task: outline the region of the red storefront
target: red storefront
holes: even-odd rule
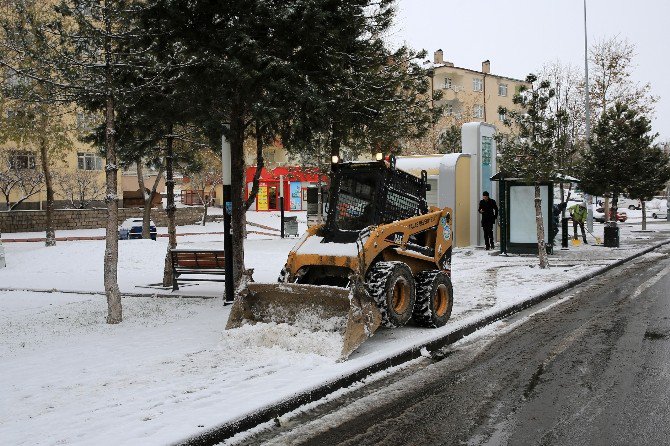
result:
[[[318,176],[315,169],[302,169],[298,167],[277,167],[270,170],[262,169],[259,181],[259,190],[254,204],[251,208],[252,210],[263,211],[279,210],[280,190],[280,179],[283,175],[284,201],[284,209],[287,211],[297,211],[306,209],[306,189],[311,184],[317,184],[318,180]],[[247,198],[252,187],[254,176],[256,172],[256,167],[249,167],[246,172],[247,194]],[[321,180],[326,180],[325,175]]]

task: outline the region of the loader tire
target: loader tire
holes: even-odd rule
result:
[[[284,266],[280,272],[279,276],[278,277],[278,282],[281,283],[287,283],[289,280],[289,272],[286,266]]]
[[[416,302],[413,313],[413,318],[416,323],[421,326],[435,328],[445,325],[451,315],[453,303],[453,289],[451,281],[448,275],[442,271],[436,270],[420,272],[416,277]]]
[[[416,298],[415,282],[410,269],[404,262],[393,261],[389,262],[378,262],[371,267],[366,277],[366,287],[369,294],[375,301],[381,313],[383,326],[393,328],[405,325],[411,317]]]

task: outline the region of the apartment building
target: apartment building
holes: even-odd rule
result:
[[[440,49],[434,52],[434,61],[428,64],[432,70],[432,91],[442,91],[442,99],[433,101],[435,106],[444,106],[444,117],[439,124],[445,127],[451,125],[459,125],[465,122],[479,121],[494,124],[499,131],[506,132],[498,111],[500,106],[512,109],[517,107],[513,102],[513,98],[522,85],[528,85],[525,81],[491,73],[491,62],[487,60],[483,62],[480,71],[455,66],[453,62],[444,60],[444,51]]]
[[[65,111],[61,131],[67,133],[68,144],[49,153],[49,161],[55,198],[56,208],[73,208],[104,207],[105,189],[105,160],[94,146],[81,142],[80,137],[91,131],[94,121],[91,116],[83,112]],[[31,137],[24,140],[14,140],[10,136],[0,143],[0,211],[12,208],[16,210],[35,210],[44,209],[46,205],[46,191],[39,149]],[[136,169],[132,168],[118,172],[118,188],[119,204],[123,206],[126,195],[136,194],[140,189]],[[23,112],[14,102],[6,100],[0,102],[0,126],[8,125],[8,120]],[[146,168],[144,173],[145,187],[151,188],[158,172]],[[163,192],[165,183],[162,179],[158,188],[159,193]]]

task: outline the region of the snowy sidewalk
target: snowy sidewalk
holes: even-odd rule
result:
[[[172,299],[141,297],[124,298],[124,323],[114,326],[105,325],[106,304],[103,296],[19,291],[0,291],[0,356],[4,362],[0,372],[0,388],[5,402],[0,407],[0,436],[5,444],[144,444],[167,444],[240,417],[360,369],[400,352],[468,325],[484,317],[583,276],[668,239],[670,227],[658,225],[657,232],[631,233],[632,227],[623,224],[620,249],[583,245],[551,256],[552,268],[539,271],[536,258],[529,256],[492,256],[484,250],[461,249],[454,252],[453,275],[455,302],[452,317],[446,326],[435,330],[412,327],[380,331],[345,362],[336,362],[340,342],[330,335],[301,332],[287,327],[246,327],[230,331],[223,330],[229,309],[218,299]],[[0,271],[0,288],[36,288],[101,292],[103,241],[61,243],[55,248],[20,243],[6,245],[8,266]],[[138,240],[122,243],[119,274],[122,291],[146,290],[143,286],[160,281],[166,242]],[[258,239],[247,242],[247,263],[259,281],[274,281],[294,240]],[[184,289],[184,295],[222,296],[222,284],[202,284]],[[221,238],[204,234],[185,238],[183,245],[215,247]]]

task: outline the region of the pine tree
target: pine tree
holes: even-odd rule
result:
[[[639,177],[637,171],[640,158],[646,149],[652,145],[655,135],[651,134],[651,125],[649,119],[639,111],[617,101],[613,106],[604,113],[593,130],[593,137],[588,147],[581,152],[582,161],[578,174],[581,181],[581,186],[584,191],[592,195],[603,195],[611,193],[613,198],[612,207],[612,215],[616,215],[618,198],[621,194],[634,184],[635,180]]]
[[[534,186],[535,196],[536,233],[540,268],[545,268],[549,266],[544,237],[544,224],[540,191],[540,183],[554,178],[557,173],[557,144],[559,124],[562,118],[562,113],[552,114],[549,105],[555,93],[548,81],[538,81],[537,75],[529,74],[526,79],[527,84],[532,84],[530,88],[522,87],[513,99],[513,103],[521,107],[521,111],[511,110],[501,107],[498,112],[504,117],[504,123],[511,129],[511,135],[508,140],[498,139],[502,170],[518,176]]]
[[[631,181],[626,190],[627,195],[640,200],[642,211],[642,230],[646,230],[646,202],[652,199],[656,193],[663,190],[670,179],[670,156],[658,145],[645,147],[638,156],[633,169]]]
[[[414,56],[405,49],[392,54],[385,47],[381,35],[389,28],[393,14],[392,1],[350,0],[335,3],[331,0],[245,1],[238,0],[229,2],[174,0],[151,0],[145,19],[147,33],[171,49],[184,82],[178,86],[190,99],[193,122],[205,130],[213,146],[220,144],[222,132],[231,143],[232,165],[232,223],[234,258],[234,283],[238,283],[244,271],[245,188],[244,140],[256,137],[259,154],[263,144],[281,134],[285,146],[305,149],[320,135],[327,134],[330,150],[337,154],[342,145],[371,148],[393,145],[401,134],[376,127],[386,117],[396,120],[397,128],[420,130],[422,122],[403,107],[418,102],[415,85],[421,85],[426,80],[411,62]]]

